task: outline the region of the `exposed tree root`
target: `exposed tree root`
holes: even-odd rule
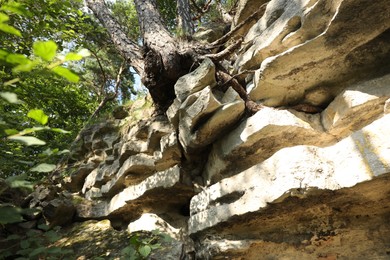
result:
[[[247,92],[244,88],[238,81],[238,80],[233,77],[226,72],[222,66],[217,66],[217,70],[216,74],[218,81],[223,82],[222,84],[224,85],[228,83],[239,95],[244,101],[245,103],[246,112],[250,115],[252,115],[259,111],[263,106],[258,104],[250,99],[250,98]]]

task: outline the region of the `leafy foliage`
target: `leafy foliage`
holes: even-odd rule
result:
[[[28,231],[25,235],[16,235],[16,234],[8,236],[6,240],[10,242],[14,242],[8,248],[0,249],[0,258],[2,259],[8,257],[17,257],[17,259],[62,259],[71,256],[73,253],[73,251],[69,249],[63,249],[59,247],[47,247],[51,244],[60,239],[58,232],[60,228],[58,227],[50,230],[48,226],[43,224],[38,226],[41,230],[32,230]]]
[[[148,233],[136,233],[130,237],[130,244],[121,251],[122,255],[125,259],[135,260],[146,259],[151,253],[154,250],[162,248],[161,241],[169,242],[171,240],[170,236],[157,230],[152,231],[154,232]]]
[[[104,29],[100,26],[89,16],[81,11],[82,1],[76,0],[22,0],[17,2],[11,0],[1,1],[0,16],[1,28],[14,28],[10,33],[8,29],[3,31],[8,33],[0,33],[0,82],[2,82],[0,93],[0,109],[5,112],[0,116],[0,148],[4,152],[0,158],[0,177],[12,176],[27,172],[33,166],[43,162],[50,164],[55,163],[57,156],[63,153],[83,126],[99,103],[112,89],[112,82],[116,75],[115,67],[123,61],[119,54],[115,52]],[[130,99],[131,95],[131,89],[133,78],[129,71],[125,75],[120,88],[122,94],[121,98]],[[98,57],[103,56],[107,62],[101,66],[106,71],[102,71],[95,61],[97,57],[86,58],[92,53],[85,48],[95,51],[99,50]],[[37,179],[43,175],[30,175],[30,178]],[[87,79],[101,79],[99,82]],[[62,129],[72,130],[71,133]],[[51,127],[46,126],[49,121]],[[48,171],[47,166],[43,171]],[[37,122],[40,126],[35,126]]]

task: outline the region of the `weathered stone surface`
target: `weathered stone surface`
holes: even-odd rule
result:
[[[309,116],[302,113],[292,112],[265,107],[253,116],[244,121],[236,128],[214,144],[207,163],[204,177],[207,182],[213,183],[224,177],[229,176],[241,170],[264,160],[283,147],[303,144],[324,145],[334,141],[334,137],[323,132],[318,115]]]
[[[105,184],[101,188],[101,194],[111,194],[124,186],[125,177],[128,184],[132,183],[136,183],[142,180],[151,174],[155,170],[155,166],[154,162],[153,157],[145,154],[135,154],[137,155],[130,156],[123,164],[116,174],[112,176],[112,178]],[[90,198],[93,198],[88,196],[89,194],[86,195]]]
[[[216,85],[215,72],[215,67],[210,59],[205,59],[198,68],[194,71],[190,73],[179,78],[175,85],[175,93],[178,100],[182,102],[190,95],[208,86],[213,87]]]
[[[122,119],[126,118],[129,114],[129,113],[126,108],[127,107],[121,106],[119,106],[115,108],[112,113],[115,119]]]
[[[390,99],[386,100],[384,108],[384,112],[385,114],[389,114],[390,112]]]
[[[376,118],[383,113],[383,107],[385,102],[390,96],[390,73],[389,75],[359,83],[353,86],[348,88],[344,91],[322,112],[322,122],[326,131],[328,131],[332,134],[339,135],[345,132],[349,133],[349,132],[362,126],[371,120]]]
[[[168,119],[173,126],[175,130],[176,129],[178,128],[179,120],[179,109],[181,105],[181,103],[176,97],[173,102],[171,106],[168,109],[166,113]]]
[[[68,224],[72,221],[76,211],[76,209],[72,202],[72,201],[69,200],[64,198],[57,198],[47,202],[46,201],[41,203],[41,205],[43,209],[43,215],[45,219],[49,224],[50,227],[60,226]]]
[[[181,175],[179,166],[175,166],[167,170],[156,173],[150,176],[140,183],[128,187],[119,192],[113,197],[107,201],[96,202],[84,202],[78,205],[77,210],[77,215],[82,218],[98,218],[107,216],[120,217],[126,221],[133,221],[138,218],[144,213],[151,212],[156,213],[161,212],[168,212],[166,208],[171,208],[176,208],[176,210],[186,203],[193,194],[192,188],[188,186],[181,184]]]
[[[264,4],[268,2],[268,0],[239,0],[238,3],[237,10],[232,23],[231,29],[233,29],[239,24],[244,21],[250,16],[259,10],[260,7]],[[249,30],[257,21],[255,18],[254,20],[246,23],[242,28],[238,30],[237,34],[240,35],[246,35],[246,34]],[[259,13],[257,18],[260,19],[263,14],[264,13]]]
[[[71,171],[70,181],[68,182],[63,183],[66,187],[66,188],[73,192],[80,190],[83,186],[85,178],[97,167],[96,163],[91,162],[89,163],[83,164],[79,166],[79,168],[72,172]]]
[[[164,116],[161,120],[155,121],[149,126],[149,130],[148,134],[147,143],[148,150],[151,151],[161,150],[160,143],[161,138],[164,136],[173,132],[173,130],[170,124],[166,119]]]
[[[200,259],[212,258],[212,259],[237,257],[243,259],[354,259],[367,258],[388,259],[388,238],[390,234],[390,224],[386,220],[390,212],[388,206],[390,188],[388,184],[390,177],[387,173],[386,175],[361,183],[351,188],[346,188],[334,191],[324,190],[310,193],[306,196],[290,197],[282,202],[269,204],[265,210],[247,214],[243,216],[237,216],[230,221],[223,223],[193,237],[202,242],[202,246],[197,248]]]
[[[132,222],[128,225],[127,231],[131,233],[133,232],[142,231],[152,231],[157,230],[163,233],[167,234],[171,237],[176,239],[180,239],[180,229],[172,227],[171,225],[164,220],[159,217],[158,215],[150,213],[145,213],[147,214],[144,214],[138,219]]]
[[[226,24],[212,23],[211,24],[207,24],[205,27],[201,27],[193,34],[193,38],[199,41],[206,42],[210,43],[216,40],[217,40],[224,35],[224,32],[226,28]]]
[[[386,115],[334,145],[324,148],[320,148],[312,146],[299,146],[283,149],[264,162],[254,166],[235,176],[223,180],[211,186],[192,198],[190,210],[192,215],[189,222],[190,233],[196,233],[228,220],[234,216],[242,216],[251,212],[263,211],[268,203],[274,203],[291,196],[304,197],[312,188],[325,190],[335,190],[345,187],[351,187],[361,182],[369,180],[386,173],[390,172],[390,154],[388,150],[390,142],[390,116]]]
[[[131,156],[136,154],[139,153],[146,153],[148,150],[148,145],[147,141],[140,140],[136,139],[137,140],[130,140],[122,144],[121,148],[120,146],[120,151],[119,158],[120,164],[124,164],[122,163]]]
[[[255,86],[250,93],[251,98],[255,100],[263,100],[266,105],[274,106],[283,105],[301,101],[307,102],[311,100],[304,100],[306,90],[326,87],[331,94],[335,95],[342,89],[343,85],[335,86],[337,82],[355,81],[364,76],[375,73],[371,68],[378,67],[386,67],[383,61],[389,59],[389,48],[388,39],[390,19],[388,15],[390,8],[389,2],[385,0],[372,2],[367,0],[354,1],[350,0],[341,0],[330,2],[324,0],[320,1],[300,1],[274,0],[268,4],[266,13],[251,30],[246,37],[246,42],[250,43],[245,53],[237,59],[235,66],[237,70],[260,68],[254,80]],[[322,103],[324,106],[329,99],[326,96]],[[378,13],[378,16],[373,17],[371,13]]]
[[[160,150],[162,151],[155,151],[154,154],[156,171],[160,171],[165,170],[175,165],[180,163],[181,159],[181,151],[175,132],[171,132],[173,133],[166,135],[161,138],[160,143]]]
[[[207,146],[217,139],[223,133],[238,121],[244,113],[245,106],[243,101],[241,99],[237,99],[237,93],[232,91],[231,88],[222,97],[217,97],[212,91],[210,87],[207,87],[202,90],[188,97],[179,110],[179,139],[185,151],[192,151]]]

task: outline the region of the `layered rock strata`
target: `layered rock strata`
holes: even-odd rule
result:
[[[222,91],[215,79],[215,66],[211,60],[205,59],[198,68],[178,80],[175,86],[176,99],[167,112],[167,117],[153,117],[135,122],[128,122],[130,117],[96,125],[83,132],[69,160],[68,172],[70,177],[61,184],[80,199],[76,206],[76,218],[81,219],[110,219],[115,227],[126,226],[131,231],[157,226],[183,242],[184,254],[194,250],[197,259],[283,259],[352,259],[367,258],[386,259],[390,253],[390,226],[387,220],[390,213],[390,192],[388,183],[390,176],[390,33],[390,2],[386,0],[333,0],[273,0],[268,3],[263,16],[246,31],[243,45],[230,65],[232,74],[248,71],[244,80],[251,99],[266,106],[251,117],[246,116],[244,103],[232,88]],[[264,1],[241,0],[235,20],[236,24],[260,8]],[[298,105],[316,106],[318,113],[307,113],[293,109]]]

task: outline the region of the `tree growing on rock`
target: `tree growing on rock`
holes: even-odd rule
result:
[[[258,110],[259,106],[250,100],[242,84],[233,76],[229,75],[228,71],[219,63],[233,52],[240,45],[241,40],[236,34],[237,30],[264,10],[264,6],[246,20],[238,25],[223,37],[211,43],[206,44],[195,41],[191,36],[194,31],[193,19],[202,21],[202,17],[214,4],[214,9],[220,12],[221,21],[230,22],[231,18],[224,7],[228,1],[205,1],[185,0],[173,1],[167,0],[163,1],[153,0],[134,0],[134,5],[138,19],[140,38],[136,39],[130,37],[125,33],[126,29],[118,23],[104,0],[86,0],[87,4],[94,14],[107,30],[114,44],[130,65],[140,76],[142,82],[149,90],[158,112],[164,112],[175,98],[174,85],[178,78],[188,73],[198,65],[202,59],[209,57],[216,65],[217,70],[216,74],[218,81],[224,84],[229,83],[239,94],[244,99],[248,111],[252,113]],[[161,10],[157,4],[171,4],[176,2],[177,16],[176,36],[172,35],[172,30],[163,18]],[[191,15],[191,7],[196,10],[197,14]],[[232,7],[239,1],[233,1]],[[227,42],[232,43],[227,46]]]

